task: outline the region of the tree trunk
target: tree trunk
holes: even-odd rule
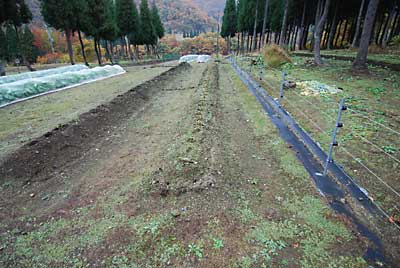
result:
[[[67,46],[67,48],[70,60],[71,65],[75,65],[73,54],[73,50],[71,37],[72,33],[71,30],[67,29],[68,30],[65,30]]]
[[[129,41],[125,35],[123,38],[123,41],[125,49],[125,53],[126,57],[130,59],[131,61],[132,59],[132,55],[130,53],[131,47],[130,49]]]
[[[390,34],[393,30],[395,19],[396,21],[397,11],[397,5],[393,5],[393,7],[390,13],[389,19],[389,23],[387,28],[384,34],[382,44],[383,47],[386,48],[390,38]]]
[[[247,40],[246,49],[248,53],[249,51],[250,40],[250,36],[248,33],[247,35]]]
[[[309,33],[310,24],[307,24],[307,25],[303,34],[301,44],[301,49],[305,49],[307,44]]]
[[[381,20],[378,18],[376,22],[377,23],[379,23],[373,28],[377,28],[375,30],[375,38],[374,40],[376,45],[378,45],[379,41],[379,38],[382,26],[384,22],[384,15],[382,15],[378,17],[381,17]]]
[[[397,12],[394,22],[392,29],[389,36],[389,41],[391,40],[393,36],[397,35],[396,32],[396,30],[399,26],[399,12]]]
[[[345,25],[342,37],[340,44],[340,47],[343,48],[343,43],[346,37],[346,35],[348,27],[348,19],[346,19]]]
[[[315,16],[314,31],[312,35],[310,50],[312,52],[314,48],[315,44],[315,32],[318,24],[320,20],[321,15],[322,5],[324,0],[318,0],[317,3],[316,13]]]
[[[382,45],[385,33],[386,33],[389,23],[390,19],[390,13],[387,17],[386,21],[385,19],[384,27],[381,32],[378,44]]]
[[[356,19],[354,18],[351,23],[350,25],[351,25],[349,32],[349,33],[346,40],[349,45],[350,43],[350,48],[353,41],[355,32],[356,24]]]
[[[298,46],[299,50],[303,49],[302,48],[302,45],[303,37],[305,33],[305,23],[307,7],[307,0],[305,0],[304,3],[302,15],[299,37]]]
[[[353,48],[357,47],[357,43],[360,33],[360,29],[362,17],[365,3],[365,0],[362,0],[356,24],[356,28],[355,33],[351,47]]]
[[[343,21],[342,19],[339,23],[339,24],[336,30],[336,34],[333,42],[333,48],[334,48],[338,47],[339,43],[341,29],[342,27]]]
[[[127,58],[126,49],[126,44],[125,39],[126,38],[122,37],[120,39],[121,50],[119,51],[123,52],[121,54],[122,58],[126,59]]]
[[[374,21],[376,15],[379,2],[379,0],[370,0],[367,12],[364,23],[361,37],[360,44],[358,51],[357,56],[353,64],[353,70],[367,70],[367,67],[368,68],[366,63],[368,54],[368,49],[372,32],[373,25]]]
[[[128,38],[127,42],[127,46],[129,49],[128,48],[129,52],[130,58],[133,62],[133,60],[137,61],[138,59],[136,51],[132,51],[132,44]]]
[[[236,55],[239,55],[240,47],[240,36],[238,35],[240,35],[238,32],[237,37],[237,48]]]
[[[134,45],[134,51],[136,56],[136,60],[139,61],[139,50],[137,45]]]
[[[263,24],[261,36],[261,47],[264,47],[265,41],[265,36],[267,21],[268,16],[269,0],[266,0],[265,5],[264,13]]]
[[[94,38],[94,46],[96,54],[98,60],[98,64],[101,66],[102,65],[101,58],[98,48],[98,44],[97,44],[98,42],[96,38]]]
[[[4,60],[3,62],[0,58],[0,76],[6,76],[6,72],[5,65]]]
[[[109,44],[108,45],[109,41],[106,40],[105,43],[106,52],[108,56],[112,66],[113,64],[114,66],[114,61],[112,53],[110,53]]]
[[[393,35],[394,36],[396,36],[400,34],[400,17],[398,13],[397,25],[394,30]]]
[[[286,40],[285,45],[287,46],[288,50],[290,50],[291,42],[292,35],[293,29],[293,24],[289,25],[285,38]]]
[[[321,47],[324,49],[326,48],[328,39],[329,37],[330,30],[332,26],[331,22],[330,24],[329,22],[329,26],[327,22],[325,30],[322,37],[321,43]]]
[[[292,47],[293,45],[293,50],[297,50],[297,47],[296,47],[298,43],[298,38],[299,28],[297,25],[296,28],[295,32]]]
[[[257,47],[256,37],[257,33],[258,16],[258,10],[259,0],[256,0],[255,15],[254,21],[253,34],[253,44],[252,49],[255,51]]]
[[[322,65],[322,59],[320,53],[321,39],[322,31],[326,22],[328,16],[329,10],[329,8],[331,0],[326,0],[324,10],[322,15],[316,27],[314,35],[314,58],[315,64],[320,65]]]
[[[98,43],[98,47],[99,55],[102,62],[103,55],[102,57],[102,51],[101,40],[98,40],[97,45]]]
[[[285,36],[287,28],[288,13],[289,5],[289,0],[285,0],[284,15],[282,23],[282,25],[280,37],[279,44],[282,48],[283,47],[285,43]]]
[[[241,54],[243,54],[245,49],[245,39],[244,32],[242,32],[241,35]]]
[[[80,30],[78,30],[78,35],[81,47],[81,50],[82,56],[84,60],[85,65],[88,66],[89,66],[88,62],[87,61],[85,50],[84,44],[82,38]]]

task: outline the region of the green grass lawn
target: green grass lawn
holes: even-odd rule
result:
[[[335,149],[334,156],[335,161],[343,165],[346,171],[352,175],[358,183],[368,191],[371,198],[384,208],[389,214],[398,217],[400,213],[398,205],[399,198],[393,190],[400,192],[400,178],[397,172],[400,166],[400,114],[399,110],[400,100],[400,74],[380,67],[369,66],[370,75],[359,75],[351,72],[351,62],[335,60],[326,60],[325,65],[320,68],[310,64],[310,59],[299,57],[294,57],[294,64],[285,66],[289,80],[297,82],[306,81],[315,81],[342,88],[343,90],[337,94],[328,94],[303,96],[300,88],[286,90],[283,105],[327,152],[335,123],[339,103],[341,98],[346,98],[346,104],[352,109],[345,112],[343,118],[344,128],[339,131],[339,147]],[[265,69],[262,74],[253,66],[252,71],[253,76],[258,77],[262,76],[262,83],[271,96],[278,97],[282,71],[274,69]],[[249,70],[249,61],[245,60],[245,68]],[[392,191],[388,186],[392,187]]]

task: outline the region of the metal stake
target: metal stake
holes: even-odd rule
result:
[[[342,112],[348,109],[347,108],[345,105],[345,98],[342,98],[340,103],[339,108],[338,114],[334,131],[332,137],[332,139],[329,150],[324,169],[323,176],[326,176],[328,171],[329,165],[329,164],[333,162],[332,156],[333,148],[336,146],[338,146],[338,142],[336,140],[338,130],[343,127],[343,124],[341,122]]]
[[[282,74],[282,81],[280,89],[280,98],[282,99],[284,96],[284,86],[287,74],[287,73],[283,71]]]

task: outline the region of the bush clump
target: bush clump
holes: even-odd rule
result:
[[[261,55],[263,59],[265,64],[272,68],[277,68],[287,63],[292,63],[292,60],[285,50],[280,47],[276,45],[270,45],[264,47],[261,52]]]

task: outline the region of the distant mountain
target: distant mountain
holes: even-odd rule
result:
[[[216,28],[218,22],[205,11],[200,8],[193,0],[155,0],[160,10],[160,14],[165,27],[167,32],[175,32],[173,33],[196,31],[209,31]]]
[[[207,14],[215,19],[222,18],[223,13],[226,2],[226,0],[193,0],[193,2],[195,2],[199,8],[206,12],[207,12]]]
[[[222,14],[225,3],[226,0],[156,0],[157,5],[159,8],[161,16],[167,32],[176,33],[196,31],[208,31],[216,29],[218,14]],[[40,11],[40,0],[26,0],[34,16],[34,23],[43,26],[43,18]],[[134,0],[139,4],[140,0]],[[149,2],[151,5],[151,0]]]
[[[25,0],[25,1],[28,5],[33,15],[33,23],[34,23],[41,26],[43,25],[43,18],[41,14],[40,5],[40,0]]]

